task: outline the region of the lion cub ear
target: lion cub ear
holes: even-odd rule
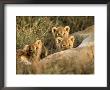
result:
[[[56,32],[57,28],[55,27],[52,28],[52,33],[54,34]]]
[[[58,37],[56,39],[56,43],[61,43],[61,42],[63,39],[64,38]]]
[[[74,36],[70,36],[69,38],[73,43],[75,39]]]
[[[29,45],[25,45],[23,49],[25,51],[29,50]]]
[[[65,29],[69,34],[70,28],[69,26],[65,26],[64,30]]]
[[[40,40],[36,40],[35,44],[41,44],[43,42]]]

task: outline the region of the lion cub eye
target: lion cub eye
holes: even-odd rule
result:
[[[59,32],[57,35],[58,36],[60,36]]]
[[[63,44],[62,47],[63,47],[67,46]]]
[[[34,50],[31,49],[28,51],[32,52]]]

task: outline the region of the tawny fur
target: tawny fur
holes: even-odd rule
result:
[[[54,37],[55,38],[60,37],[64,38],[62,37],[68,37],[69,35],[70,27],[68,26],[64,26],[66,27],[53,27],[52,29],[52,33]]]
[[[21,72],[18,71],[17,73],[22,73],[23,72],[30,73],[35,72],[34,69],[35,69],[37,64],[40,60],[41,58],[40,57],[42,52],[42,48],[43,44],[41,40],[37,40],[37,41],[27,46],[26,45],[22,51],[24,52],[21,54],[19,54],[19,58],[16,59],[18,59],[22,62],[21,63],[17,63],[17,68],[22,68],[24,70],[26,71],[19,71]],[[23,66],[25,66],[26,67],[21,67]],[[20,67],[18,67],[19,65]],[[24,65],[23,64],[24,62]]]
[[[17,50],[17,57],[19,57],[17,58],[18,60],[20,60],[20,62],[27,64],[29,63],[30,64],[30,62],[32,62],[32,60],[36,59],[36,60],[40,60],[42,58],[46,57],[48,55],[48,51],[45,46],[43,45],[43,43],[41,42],[41,40],[37,40],[37,41],[29,45],[25,45],[23,49]],[[19,58],[19,59],[18,58]]]
[[[93,55],[94,50],[94,46],[88,46],[90,47],[74,48],[70,49],[59,52],[52,54],[41,60],[38,64],[38,66],[36,66],[37,69],[35,73],[44,74],[93,74],[94,72],[94,53]]]
[[[89,74],[93,74],[94,72],[94,44],[90,44],[94,42],[93,37],[94,36],[89,37],[91,34],[92,31],[92,34],[94,29],[90,29],[89,28],[88,32],[85,32],[88,30],[82,31],[85,33],[81,33],[75,34],[79,39],[79,36],[77,35],[81,35],[81,37],[85,36],[84,37],[82,40],[80,45],[79,46],[79,47],[66,50],[56,53],[50,55],[46,57],[41,60],[40,61],[39,57],[35,57],[33,61],[31,66],[32,66],[33,73],[40,74],[46,74],[44,73],[53,74],[74,74],[72,73],[77,74],[85,74],[85,73]],[[63,37],[62,41],[64,39]],[[89,31],[90,30],[90,33]]]
[[[58,37],[56,39],[56,44],[58,51],[64,50],[68,49],[73,48],[75,38],[73,37],[75,36],[69,36],[64,38]]]
[[[94,34],[94,25],[90,26],[84,30],[83,31],[79,31],[72,34],[71,33],[71,37],[73,35],[75,37],[74,46],[73,47],[75,48],[79,46],[82,42],[82,41],[88,37],[92,34]]]
[[[76,34],[79,35],[83,36],[82,37],[84,36],[83,40],[82,38],[82,43],[76,48],[74,48],[63,51],[56,53],[53,54],[48,56],[39,62],[40,67],[41,68],[37,67],[39,72],[36,71],[36,73],[52,73],[50,74],[54,73],[57,74],[62,73],[62,74],[64,73],[69,74],[73,73],[78,74],[93,74],[94,72],[94,32],[93,34],[94,29],[92,25],[91,27],[90,27],[84,31],[80,33]],[[63,39],[60,37],[62,42]],[[87,31],[88,29],[88,33]]]
[[[91,34],[91,35],[87,37],[87,38],[82,41],[82,43],[76,48],[83,47],[87,47],[88,45],[88,47],[92,45],[94,45],[94,34]]]

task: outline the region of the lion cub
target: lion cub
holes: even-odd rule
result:
[[[74,40],[75,40],[74,36],[69,36],[65,38],[58,37],[55,39],[56,41],[57,50],[59,51],[64,50],[71,48],[73,48]]]
[[[58,27],[53,27],[52,30],[53,37],[55,42],[54,47],[55,45],[55,52],[58,51],[60,46],[59,47],[60,42],[58,41],[62,41],[61,38],[64,39],[62,38],[66,38],[66,40],[69,36],[70,28],[69,26],[65,26],[65,27],[60,26]],[[64,41],[64,40],[63,39],[63,41]],[[59,42],[59,43],[58,44],[58,42]]]
[[[37,40],[36,42],[29,45],[25,45],[25,47],[23,49],[21,54],[19,54],[20,58],[20,61],[26,64],[30,64],[32,61],[33,60],[35,59],[39,61],[42,57],[43,58],[48,55],[48,51],[44,45],[43,44],[41,40]]]
[[[52,33],[54,37],[55,38],[60,37],[64,38],[69,36],[70,27],[68,26],[64,26],[66,27],[53,27],[52,29]]]

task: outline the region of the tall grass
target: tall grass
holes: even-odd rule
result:
[[[16,47],[17,49],[21,48],[25,45],[33,42],[37,39],[41,39],[44,43],[45,42],[49,39],[52,38],[51,31],[52,27],[54,26],[58,27],[56,26],[64,26],[69,25],[71,29],[70,32],[71,33],[72,33],[83,30],[89,26],[93,25],[94,23],[94,17],[92,16],[17,16],[16,19],[16,41],[17,41],[16,43]]]

